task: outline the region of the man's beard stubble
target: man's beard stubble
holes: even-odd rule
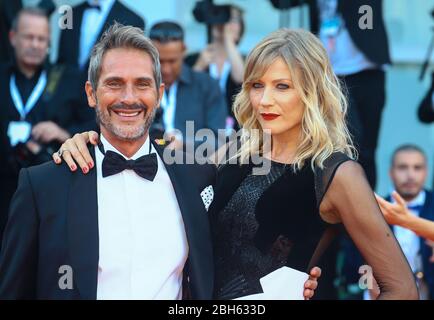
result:
[[[151,113],[152,114],[147,115],[148,108],[142,104],[127,105],[121,104],[116,104],[109,107],[106,112],[102,112],[99,107],[97,102],[97,105],[95,109],[96,113],[96,120],[97,124],[102,126],[115,136],[120,139],[128,141],[133,141],[138,139],[142,137],[148,133],[150,127],[154,120],[157,109],[156,106]],[[138,110],[142,111],[146,120],[143,125],[141,125],[129,128],[121,127],[112,123],[110,117],[110,113],[117,109],[130,110]]]

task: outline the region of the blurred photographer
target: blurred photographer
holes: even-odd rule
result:
[[[13,59],[9,64],[0,65],[0,94],[2,98],[0,104],[0,215],[0,237],[2,232],[8,209],[10,200],[16,188],[18,173],[21,168],[41,163],[51,159],[50,154],[75,132],[91,129],[94,123],[93,116],[87,107],[83,88],[84,82],[75,71],[60,65],[52,66],[47,61],[50,39],[49,21],[45,11],[35,8],[26,8],[20,10],[13,22],[9,37],[13,50]]]
[[[192,66],[195,71],[201,71],[206,72],[219,81],[221,91],[225,94],[229,116],[226,122],[226,127],[238,129],[235,118],[232,111],[232,104],[235,96],[240,90],[243,79],[244,59],[237,46],[240,42],[245,30],[245,26],[243,18],[243,11],[240,7],[233,5],[218,5],[203,4],[195,8],[195,17],[200,22],[206,23],[210,28],[211,41],[202,52],[192,54],[186,57],[185,61],[188,65]]]

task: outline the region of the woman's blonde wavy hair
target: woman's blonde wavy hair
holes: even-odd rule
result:
[[[249,54],[246,61],[243,84],[240,93],[236,96],[233,107],[234,113],[243,131],[241,135],[241,146],[235,157],[239,157],[241,162],[246,161],[252,154],[261,154],[263,150],[263,132],[249,99],[249,92],[253,82],[257,81],[277,58],[282,58],[288,65],[295,88],[298,92],[305,107],[302,122],[302,130],[299,145],[293,162],[295,170],[302,168],[307,160],[311,158],[311,165],[313,170],[315,165],[323,168],[324,161],[334,152],[342,152],[354,160],[357,156],[350,134],[345,122],[347,107],[347,101],[338,79],[332,70],[326,51],[319,40],[310,32],[302,30],[281,29],[272,33],[262,40]]]

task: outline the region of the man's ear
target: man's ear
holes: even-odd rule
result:
[[[11,44],[11,46],[15,48],[16,42],[16,32],[14,30],[10,30],[9,35],[9,40]]]
[[[161,100],[163,96],[165,88],[165,84],[163,83],[161,83],[159,89],[158,87],[159,98],[157,107],[160,107]]]
[[[89,106],[93,108],[95,108],[97,104],[96,95],[96,91],[94,91],[92,86],[90,82],[88,81],[86,81],[85,88],[86,93]]]

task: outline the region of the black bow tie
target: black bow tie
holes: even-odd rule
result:
[[[140,157],[135,160],[127,160],[121,155],[115,152],[111,151],[104,152],[103,147],[99,145],[100,151],[105,155],[102,164],[102,176],[107,177],[121,172],[127,169],[132,170],[141,177],[150,181],[153,181],[156,175],[158,168],[158,164],[157,157],[156,153],[151,153]]]

